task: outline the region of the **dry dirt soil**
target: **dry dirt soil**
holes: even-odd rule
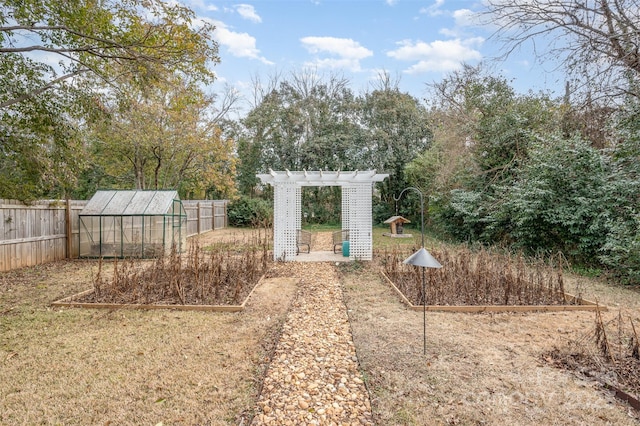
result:
[[[297,277],[277,277],[262,282],[251,296],[246,311],[235,313],[50,308],[49,303],[89,288],[90,277],[97,270],[95,261],[68,261],[0,274],[0,425],[60,424],[65,425],[247,425],[255,410],[264,371],[296,290]],[[594,314],[589,312],[502,314],[426,313],[426,355],[423,351],[423,313],[409,310],[381,278],[375,262],[337,264],[344,289],[344,297],[360,365],[371,399],[376,425],[431,425],[450,424],[473,425],[639,425],[638,413],[616,399],[596,381],[550,365],[543,355],[555,347],[564,347],[594,331]],[[605,321],[622,314],[640,323],[640,292],[583,278],[573,280],[580,285],[580,295],[608,306]],[[238,230],[218,230],[199,237],[202,243],[238,239]],[[330,235],[314,235],[314,247],[330,246]]]

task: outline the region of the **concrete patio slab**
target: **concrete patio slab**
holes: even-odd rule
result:
[[[342,253],[337,254],[332,251],[312,251],[309,253],[300,253],[295,257],[294,261],[299,262],[349,262],[351,259],[342,255]]]

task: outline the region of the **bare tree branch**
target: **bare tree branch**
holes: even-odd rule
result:
[[[549,59],[562,64],[570,74],[579,78],[612,97],[618,94],[629,92],[629,81],[640,78],[640,0],[532,0],[517,2],[510,0],[487,0],[487,11],[483,16],[498,28],[492,36],[504,43],[504,57],[509,56],[529,42],[535,46],[537,58],[542,61]],[[537,47],[541,42],[545,48],[541,50]]]
[[[226,85],[222,96],[222,100],[218,103],[218,107],[215,114],[211,120],[211,124],[215,125],[221,121],[229,112],[235,108],[240,99],[240,93],[232,87],[228,85]]]

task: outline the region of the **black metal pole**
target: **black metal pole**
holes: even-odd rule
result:
[[[422,267],[422,292],[423,298],[422,302],[423,306],[423,354],[427,355],[426,354],[426,290],[425,271],[425,267]],[[398,197],[398,198],[393,197],[396,202],[400,200],[404,192],[410,189],[415,191],[419,193],[421,204],[421,240],[422,248],[426,247],[425,246],[424,241],[424,200],[423,193],[418,188],[412,187],[408,187],[403,189]]]
[[[423,265],[422,270],[422,280],[423,302],[423,354],[426,355],[426,289],[425,272],[425,268]],[[424,241],[424,201],[422,192],[416,189],[419,192],[421,201],[421,228],[422,244],[422,248],[426,247],[425,246]]]
[[[423,354],[426,355],[426,289],[425,272],[425,268],[423,265],[422,270],[422,279],[423,301]],[[425,246],[424,241],[424,201],[422,192],[418,190],[420,194],[421,202],[421,224],[422,244],[422,248],[426,247]]]

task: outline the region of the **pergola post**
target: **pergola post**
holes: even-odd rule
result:
[[[346,192],[348,200],[347,204],[348,208],[347,214],[343,213],[343,229],[349,229],[349,235],[350,243],[349,256],[351,259],[372,260],[372,183],[364,183],[350,184],[343,186],[343,206]],[[345,215],[347,218],[347,228],[344,228]]]
[[[341,207],[341,222],[342,230],[346,230],[350,229],[350,217],[351,197],[352,187],[348,186],[343,186],[341,189],[342,202]]]
[[[293,260],[297,253],[296,235],[301,226],[301,187],[292,182],[280,182],[274,186],[274,260],[286,261]]]

